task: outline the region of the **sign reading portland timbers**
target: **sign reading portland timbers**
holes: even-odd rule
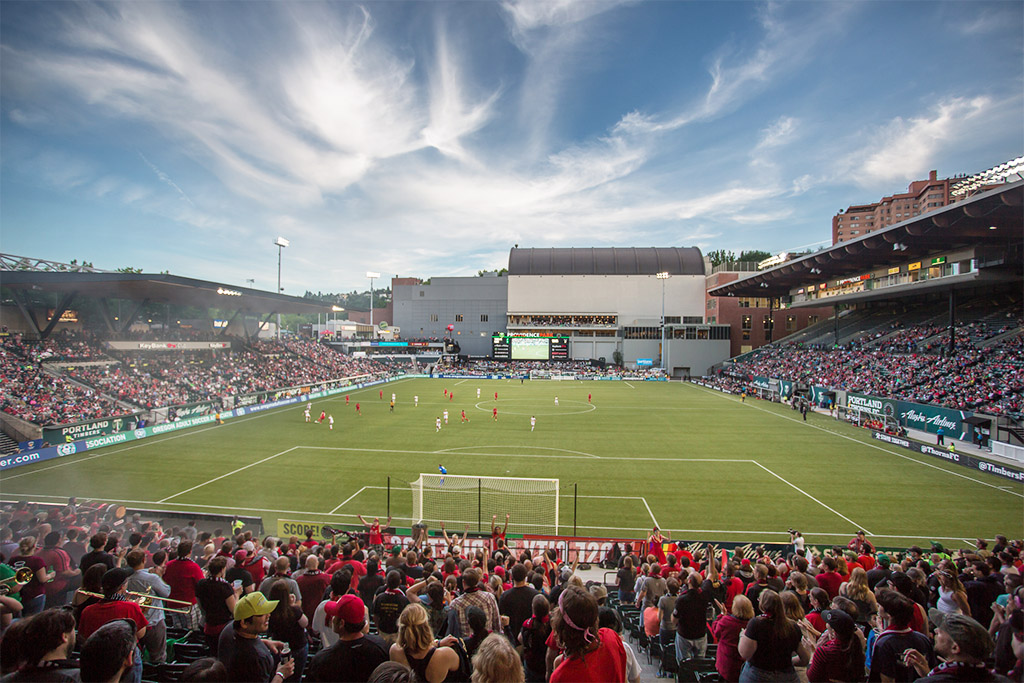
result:
[[[847,407],[850,409],[857,409],[874,415],[887,417],[895,419],[899,417],[898,401],[873,396],[853,393],[847,393]]]
[[[43,428],[43,440],[53,443],[64,442],[71,442],[97,436],[110,434],[127,430],[137,422],[136,417],[128,415],[84,422],[52,428]]]

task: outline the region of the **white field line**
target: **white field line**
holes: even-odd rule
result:
[[[235,469],[219,476],[210,479],[205,482],[181,491],[156,502],[162,503],[207,485],[243,471],[250,468],[268,461],[297,449],[297,445],[288,449],[262,459]]]
[[[781,481],[802,494],[843,519],[849,522],[857,529],[863,529],[870,535],[874,535],[862,525],[860,525],[837,511],[810,494],[798,487],[755,460],[752,460],[753,463]]]
[[[368,487],[364,486],[354,493],[333,509],[327,514],[333,514],[342,507],[358,495]]]
[[[626,381],[623,382],[623,383],[628,386],[632,389],[636,389],[635,388],[630,382]]]
[[[467,379],[463,379],[455,384],[454,386],[458,386],[467,381],[469,380]]]
[[[534,458],[567,459],[581,459],[586,458],[608,460],[674,462],[683,463],[702,462],[743,463],[754,462],[749,459],[690,458],[666,458],[615,456],[596,456],[588,454],[584,456],[570,455],[524,454],[472,452],[449,453],[453,455],[467,455],[487,457],[511,457]],[[378,449],[347,447],[336,447],[301,445],[293,448],[301,449],[377,453],[386,453],[424,455],[437,455],[437,451],[402,450],[396,449]]]
[[[947,474],[968,480],[996,490],[1004,491],[1018,497],[1024,498],[1024,494],[1018,493],[1005,487],[997,486],[965,475],[960,473],[942,468],[932,464],[883,447],[873,443],[861,441],[852,437],[815,425],[811,424],[750,404],[753,409],[815,429],[849,441],[893,455],[942,472]],[[717,392],[693,385],[697,388],[728,400],[723,392]]]
[[[263,412],[259,414],[227,421],[224,425],[215,425],[199,429],[187,429],[180,433],[167,436],[163,438],[149,437],[144,440],[133,445],[110,450],[101,449],[99,453],[83,458],[78,458],[23,473],[0,476],[3,481],[7,481],[63,467],[75,465],[91,460],[165,442],[171,440],[202,433],[211,430],[243,423],[277,413],[282,410],[297,407],[293,405],[289,405]],[[367,387],[351,393],[363,392],[373,387]],[[332,402],[340,399],[321,399],[325,402]],[[389,384],[394,384],[409,380],[397,380]]]
[[[658,522],[653,513],[645,497],[641,497],[645,507],[653,522],[655,527],[659,526]]]
[[[515,448],[524,446],[513,444],[512,445],[478,446],[456,447],[434,451],[432,452],[437,454],[448,453],[461,454],[457,452],[472,448]],[[575,450],[549,447],[541,447],[529,446],[530,449],[556,451],[570,453],[599,459],[602,457],[592,454]]]
[[[319,518],[319,520],[293,520],[311,522],[320,520],[324,517],[342,517],[357,518],[355,514],[328,514],[320,512],[227,506],[168,502],[167,506],[222,510],[228,512],[269,512],[290,515],[302,515]],[[680,534],[709,534],[758,536],[780,536],[788,538],[788,532],[757,530],[676,529],[666,529],[662,531]],[[26,500],[30,502],[50,502],[46,500],[37,501],[34,499],[51,499],[66,501],[70,496],[50,494],[15,493],[0,494],[0,500],[7,502]],[[875,538],[935,540],[964,540],[957,537],[871,534]],[[158,501],[149,501],[97,498],[90,497],[89,500],[134,505],[156,505]],[[650,528],[579,525],[577,528],[625,531],[649,531]],[[847,531],[834,533],[826,532],[808,531],[805,536],[824,537],[850,537],[851,533]],[[411,521],[411,518],[394,517],[395,520]]]

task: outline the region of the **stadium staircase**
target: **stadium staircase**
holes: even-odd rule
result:
[[[0,455],[6,455],[16,453],[19,449],[18,442],[3,432],[0,432]]]

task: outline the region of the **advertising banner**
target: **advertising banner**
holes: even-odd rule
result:
[[[847,393],[847,408],[854,408],[876,415],[896,418],[902,426],[909,428],[935,433],[940,427],[952,438],[964,440],[967,436],[963,421],[973,413],[936,406],[919,404],[892,399],[854,393]]]
[[[972,454],[952,452],[948,449],[935,446],[881,432],[874,431],[872,436],[877,440],[883,441],[912,451],[955,463],[964,467],[984,472],[1018,482],[1024,482],[1024,472],[1014,467],[988,460]]]
[[[216,414],[207,414],[162,424],[107,434],[100,434],[92,438],[76,440],[35,451],[0,458],[0,472],[27,464],[73,455],[91,449],[143,439],[151,436],[216,422]],[[349,387],[321,391],[250,407],[243,407],[220,413],[223,420],[304,401],[332,395],[346,391],[389,382],[410,377],[420,377],[424,375],[405,375],[400,377],[355,384]]]
[[[54,427],[44,427],[43,432],[43,440],[53,444],[71,442],[89,437],[109,434],[126,430],[133,428],[137,421],[137,417],[132,415],[125,415],[105,418],[73,424]]]
[[[172,407],[174,414],[181,419],[209,414],[218,410],[219,404],[211,401],[197,403]]]

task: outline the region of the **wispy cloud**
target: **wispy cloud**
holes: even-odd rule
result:
[[[854,181],[863,186],[873,187],[883,184],[901,183],[909,179],[922,177],[934,164],[935,158],[946,146],[963,139],[966,130],[973,127],[975,121],[986,114],[994,102],[988,97],[981,96],[969,99],[956,97],[943,100],[927,113],[909,118],[898,117],[868,135],[866,145],[849,155],[841,166],[848,169]]]
[[[189,196],[165,173],[157,167],[139,151],[139,156],[144,162],[154,173],[161,182],[175,190],[180,197],[190,205],[194,207],[195,205]]]

